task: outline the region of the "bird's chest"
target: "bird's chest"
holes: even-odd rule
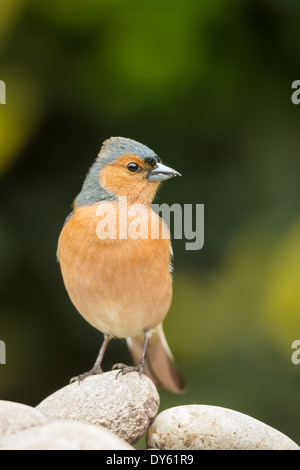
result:
[[[116,279],[129,278],[131,282],[148,276],[151,271],[163,271],[169,268],[170,256],[170,239],[168,230],[159,218],[151,209],[139,204],[125,209],[110,203],[79,208],[68,221],[62,231],[59,242],[58,255],[62,268],[68,271],[70,275],[93,281],[117,284]]]
[[[170,305],[172,293],[172,281],[169,273],[170,255],[170,242],[168,233],[162,225],[159,233],[155,234],[150,219],[155,217],[151,210],[143,210],[134,217],[132,213],[123,215],[119,209],[113,214],[112,210],[105,216],[104,205],[99,205],[77,210],[64,227],[59,242],[58,252],[62,273],[66,287],[71,299],[78,310],[84,316],[93,324],[91,317],[99,316],[100,320],[106,323],[112,312],[119,323],[123,319],[128,322],[133,321],[142,323],[144,328],[145,319],[152,311],[154,316],[153,322],[158,324],[166,313]],[[161,226],[161,221],[157,218],[155,223]],[[140,317],[133,317],[138,310]],[[116,336],[126,336],[120,334]]]

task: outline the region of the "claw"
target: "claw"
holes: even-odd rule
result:
[[[74,377],[70,379],[69,383],[72,384],[70,383],[78,382],[78,385],[80,385],[80,381],[81,382],[86,378],[89,376],[96,375],[103,373],[103,371],[100,366],[95,368],[93,368],[89,371]]]
[[[117,363],[115,364],[114,364],[111,370],[122,369],[127,368],[125,367],[129,367],[123,363]]]
[[[145,366],[142,363],[136,366],[127,366],[126,364],[120,363],[116,363],[112,368],[112,370],[120,369],[116,376],[116,379],[120,374],[124,375],[129,372],[138,372],[140,376],[141,377],[144,373]]]

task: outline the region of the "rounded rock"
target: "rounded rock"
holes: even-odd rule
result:
[[[35,408],[22,404],[14,402],[8,401],[0,401],[0,445],[3,438],[28,428],[48,423],[48,422],[53,420]]]
[[[0,450],[135,450],[131,446],[107,430],[93,425],[82,423],[62,421],[57,420],[43,425],[33,427],[4,438],[0,447]]]
[[[148,428],[157,413],[159,405],[159,395],[153,382],[146,375],[141,376],[136,372],[131,372],[124,375],[117,373],[120,371],[112,371],[100,375],[90,376],[81,382],[68,385],[49,396],[37,406],[38,410],[53,418],[72,420],[100,425],[108,429],[118,436],[131,444],[136,443]]]
[[[163,450],[299,450],[298,445],[282,433],[258,420],[239,412],[221,407],[205,405],[184,405],[165,410],[158,415],[148,430],[147,439],[147,447],[154,447]]]

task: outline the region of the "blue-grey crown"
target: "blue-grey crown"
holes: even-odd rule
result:
[[[153,158],[157,161],[159,160],[157,156],[151,149],[144,145],[134,140],[128,138],[118,137],[112,137],[104,142],[99,155],[102,159],[102,153],[105,160],[107,157],[110,162],[126,154],[132,154],[137,156],[144,160],[148,158]]]

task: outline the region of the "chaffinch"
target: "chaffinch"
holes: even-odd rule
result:
[[[172,252],[169,231],[165,223],[151,208],[151,203],[161,181],[180,175],[178,172],[162,164],[158,156],[146,146],[128,138],[114,137],[104,142],[98,156],[88,172],[81,191],[74,201],[73,210],[66,220],[59,238],[57,254],[65,286],[71,300],[78,311],[89,323],[104,334],[104,339],[93,369],[71,380],[82,380],[89,375],[102,373],[101,365],[106,348],[111,338],[126,338],[133,357],[134,365],[116,364],[113,368],[124,374],[131,371],[147,374],[158,385],[177,393],[184,389],[184,381],[175,366],[163,332],[162,323],[170,307],[172,296],[172,285],[171,266]],[[159,228],[158,232],[152,236],[153,227]]]

